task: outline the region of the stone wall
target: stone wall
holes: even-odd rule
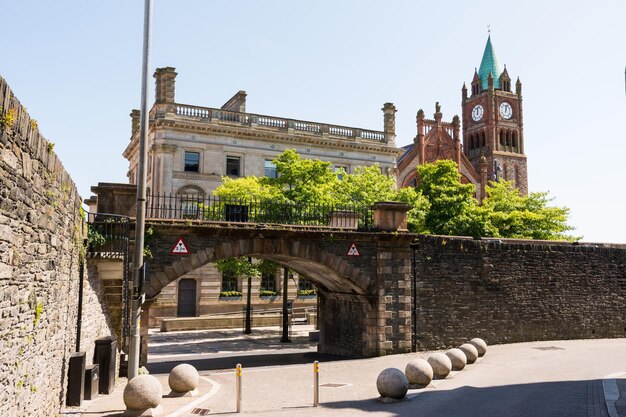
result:
[[[418,292],[417,308],[418,344],[420,349],[433,349],[454,346],[474,337],[483,337],[489,344],[544,340],[626,337],[626,245],[580,244],[530,241],[490,240],[420,236],[416,257]]]
[[[69,355],[76,349],[79,279],[83,230],[80,210],[81,200],[74,184],[53,151],[53,144],[45,140],[39,132],[36,121],[30,118],[25,109],[14,96],[5,80],[0,76],[0,228],[0,387],[0,408],[2,415],[21,416],[44,416],[56,415],[65,401]],[[87,365],[92,362],[94,338],[110,335],[109,328],[101,302],[101,293],[98,282],[86,273],[84,280],[84,302],[81,346],[87,350]]]

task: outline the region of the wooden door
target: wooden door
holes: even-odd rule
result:
[[[178,301],[177,316],[182,317],[196,317],[196,279],[181,279],[178,284]]]

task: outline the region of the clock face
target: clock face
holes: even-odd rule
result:
[[[473,120],[476,121],[476,122],[481,120],[483,116],[484,112],[483,106],[479,104],[474,107],[471,115]]]
[[[504,119],[510,119],[512,116],[512,112],[513,114],[512,108],[510,104],[506,102],[502,102],[504,103],[501,103],[499,108],[500,114]]]

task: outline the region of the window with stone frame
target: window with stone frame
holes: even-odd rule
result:
[[[184,171],[189,172],[199,172],[200,160],[200,152],[184,151]]]
[[[276,278],[276,274],[272,273],[263,273],[261,277],[261,281],[260,290],[271,291],[277,291]]]
[[[237,156],[226,156],[226,175],[230,177],[241,177],[241,158]]]
[[[277,169],[275,164],[270,160],[265,160],[264,163],[264,173],[265,177],[273,178],[277,178]]]
[[[238,280],[236,275],[230,271],[224,271],[222,274],[221,292],[228,291],[239,291],[238,284]]]
[[[302,291],[311,290],[315,289],[313,283],[305,278],[301,277],[299,277],[298,282],[298,291]]]
[[[344,175],[348,173],[348,166],[336,165],[333,167],[333,171],[337,173],[337,177],[339,180],[343,180],[344,179]]]

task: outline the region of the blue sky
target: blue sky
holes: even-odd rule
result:
[[[490,24],[493,44],[500,63],[506,65],[512,78],[520,77],[524,88],[525,149],[529,166],[529,190],[550,192],[557,204],[571,208],[570,222],[585,241],[626,242],[626,218],[620,214],[626,202],[622,189],[626,151],[626,100],[624,80],[626,61],[626,2],[619,0],[593,2],[550,1],[500,2],[487,1],[453,2],[342,0],[329,1],[235,0],[224,2],[201,0],[155,0],[151,69],[169,65],[177,68],[177,102],[218,108],[238,90],[247,90],[249,112],[382,130],[382,103],[389,101],[396,104],[398,145],[409,144],[415,135],[415,113],[422,107],[430,117],[438,100],[447,121],[460,112],[462,82],[470,83],[475,67],[479,66]],[[97,182],[126,182],[127,163],[121,155],[130,138],[130,109],[139,108],[140,94],[143,1],[111,0],[104,2],[65,0],[54,2],[24,0],[3,3],[1,74],[52,143],[85,198]]]

